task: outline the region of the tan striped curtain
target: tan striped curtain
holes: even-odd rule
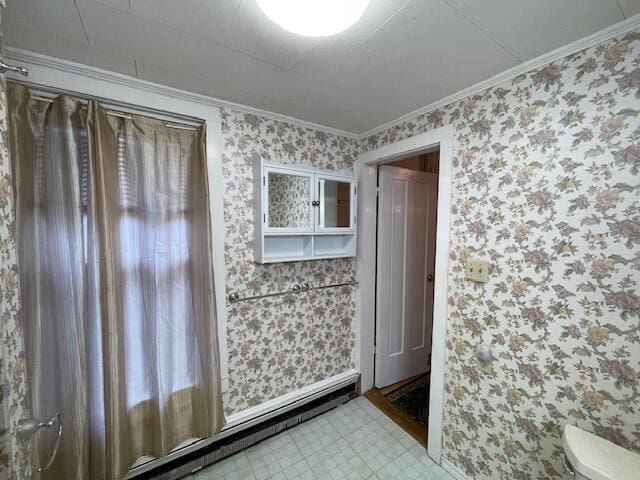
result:
[[[109,115],[96,101],[86,106],[64,95],[49,103],[32,99],[25,88],[13,85],[10,91],[10,129],[12,158],[15,173],[19,278],[22,291],[27,363],[33,414],[45,418],[61,410],[65,429],[60,453],[51,470],[40,475],[44,479],[120,479],[140,456],[161,457],[186,440],[215,435],[223,423],[213,286],[204,129],[182,130],[170,128],[163,121],[136,115],[125,118]],[[51,449],[53,439],[41,434],[35,449],[38,464],[42,464]]]

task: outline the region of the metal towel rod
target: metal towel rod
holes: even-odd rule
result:
[[[348,282],[335,284],[315,286],[311,286],[307,283],[295,284],[291,290],[245,297],[240,297],[238,293],[232,292],[227,297],[230,303],[234,303],[251,300],[286,295],[294,293],[300,293],[313,290],[320,290],[330,288],[345,286],[353,286],[358,284],[358,282],[354,280]]]

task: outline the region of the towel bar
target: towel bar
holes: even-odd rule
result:
[[[264,298],[273,297],[295,293],[300,293],[313,290],[320,290],[330,288],[346,286],[353,286],[358,284],[357,280],[347,282],[327,285],[311,286],[307,283],[295,284],[292,289],[287,291],[264,294],[252,296],[242,297],[237,293],[235,292],[230,293],[227,297],[230,303],[237,303],[237,302],[253,300]]]

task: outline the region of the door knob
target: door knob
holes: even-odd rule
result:
[[[428,274],[427,277],[427,281],[429,282],[433,282],[434,278],[433,274]]]

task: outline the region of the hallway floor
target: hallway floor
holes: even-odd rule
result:
[[[362,396],[344,405],[275,436],[196,473],[187,478],[191,480],[321,480],[361,479],[376,480],[454,480],[451,476],[431,460],[422,446]]]
[[[383,388],[373,388],[364,394],[367,399],[393,421],[416,440],[425,449],[427,445],[428,398],[428,377],[425,373]]]

